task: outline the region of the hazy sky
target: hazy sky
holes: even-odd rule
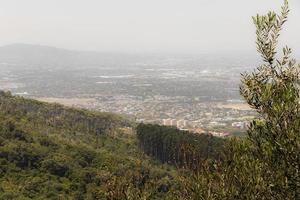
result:
[[[72,49],[126,52],[185,52],[189,53],[223,51],[244,51],[255,50],[254,41],[255,37],[251,17],[257,13],[263,13],[271,9],[279,10],[283,0],[0,0],[0,45],[15,43],[27,43],[48,45]],[[300,52],[300,0],[290,0],[291,15],[280,40]]]

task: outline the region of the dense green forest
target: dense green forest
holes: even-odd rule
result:
[[[163,127],[156,125],[138,125],[138,135],[135,134],[135,123],[129,121],[120,116],[114,114],[94,112],[80,109],[70,108],[57,104],[51,104],[12,95],[8,92],[1,91],[0,97],[0,199],[172,199],[176,198],[181,199],[181,192],[183,186],[180,182],[179,167],[183,169],[182,174],[187,174],[185,167],[197,167],[200,161],[210,158],[219,158],[220,153],[223,142],[219,139],[214,139],[210,136],[202,136],[180,131],[171,127]],[[154,145],[163,145],[162,141],[169,141],[170,146],[165,149],[163,154],[154,154],[148,151],[149,145],[155,148],[156,153],[160,151],[160,147]],[[145,150],[149,155],[156,156],[157,161],[145,156],[141,150]],[[175,164],[175,166],[162,163],[164,162]],[[174,160],[172,157],[174,152],[177,156]],[[197,155],[197,161],[192,157]],[[159,137],[163,133],[165,138]],[[186,151],[188,147],[190,151]]]
[[[211,136],[210,135],[202,134],[201,135],[179,130],[175,127],[171,127],[147,124],[139,124],[137,127],[137,137],[139,141],[139,145],[143,151],[147,154],[152,156],[164,163],[172,164],[178,167],[181,167],[193,170],[197,170],[197,169],[204,160],[212,159],[210,160],[220,160],[222,156],[223,146],[224,141],[222,139]]]
[[[136,138],[131,129],[131,123],[119,116],[115,115],[68,108],[57,104],[49,104],[14,96],[7,92],[1,92],[0,97],[0,193],[0,199],[97,199],[160,199],[166,197],[170,191],[177,187],[178,183],[175,170],[171,167],[166,165],[160,165],[146,157],[138,150]]]

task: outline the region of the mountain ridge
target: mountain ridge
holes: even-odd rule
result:
[[[137,59],[135,56],[129,54],[115,53],[110,53],[91,51],[84,51],[72,50],[43,45],[36,45],[30,44],[17,43],[13,44],[7,45],[0,47],[0,62],[4,67],[7,66],[11,69],[24,69],[24,65],[28,69],[73,69],[94,66],[101,66],[108,65],[112,66],[116,64],[120,60],[125,63],[131,62]]]

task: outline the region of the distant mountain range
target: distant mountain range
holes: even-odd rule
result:
[[[0,68],[7,68],[20,70],[25,69],[52,69],[50,70],[58,69],[62,69],[66,70],[71,69],[82,69],[104,67],[124,67],[138,63],[147,63],[151,65],[162,66],[166,64],[170,65],[170,61],[179,60],[179,62],[175,62],[175,66],[179,65],[183,63],[187,66],[194,66],[195,62],[206,65],[210,65],[217,67],[221,64],[225,66],[231,65],[234,66],[250,66],[257,65],[261,60],[259,56],[253,52],[233,52],[213,53],[189,55],[180,54],[176,55],[145,54],[139,53],[134,54],[126,53],[110,53],[91,51],[82,51],[70,50],[48,46],[25,44],[12,44],[0,47]],[[298,58],[300,57],[294,55],[293,57]]]
[[[126,63],[131,62],[138,58],[135,56],[128,54],[107,53],[103,53],[88,51],[81,51],[69,50],[47,46],[36,45],[22,44],[13,44],[0,47],[0,63],[4,66],[9,66],[15,69],[22,69],[25,65],[27,69],[55,69],[59,68],[66,69],[71,68],[92,67],[104,65],[116,65],[121,62]]]

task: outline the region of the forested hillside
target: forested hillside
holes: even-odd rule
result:
[[[16,96],[12,96],[9,92],[0,92],[0,108],[1,112],[7,116],[17,116],[21,119],[30,121],[28,125],[33,125],[35,129],[44,129],[43,131],[46,133],[50,132],[63,130],[73,134],[94,134],[101,135],[107,133],[111,134],[119,128],[121,127],[130,126],[129,122],[117,115],[106,113],[93,112],[81,109],[68,108],[58,104],[54,104],[44,103],[38,101]]]
[[[120,116],[70,108],[55,104],[49,104],[14,96],[1,91],[0,101],[0,199],[6,200],[11,199],[121,199],[166,198],[176,185],[176,173],[171,167],[155,164],[138,150],[136,140],[132,132],[130,123]]]

